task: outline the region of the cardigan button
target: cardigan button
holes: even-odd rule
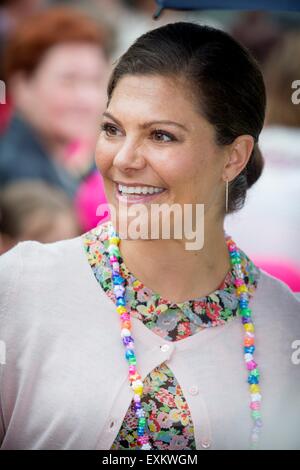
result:
[[[168,352],[170,348],[170,346],[166,344],[165,344],[161,346],[161,351],[164,352]]]
[[[115,425],[115,421],[113,420],[111,420],[109,424],[109,431],[112,431]]]
[[[211,444],[212,443],[208,440],[210,439],[202,439],[201,442],[201,446],[203,449],[207,449],[210,448]]]

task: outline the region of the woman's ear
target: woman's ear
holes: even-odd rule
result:
[[[223,176],[230,181],[234,179],[238,174],[240,174],[247,164],[252,153],[254,146],[254,138],[249,135],[242,135],[237,137],[233,143],[229,146],[228,151],[226,162],[224,166]]]

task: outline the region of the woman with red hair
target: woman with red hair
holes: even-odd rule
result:
[[[54,8],[35,14],[23,23],[11,38],[5,52],[4,65],[6,80],[15,111],[9,127],[0,142],[0,182],[1,186],[20,179],[37,178],[63,189],[69,196],[73,197],[81,178],[93,168],[92,151],[97,135],[97,122],[105,104],[105,88],[108,71],[108,36],[106,28],[99,26],[83,14],[69,8]]]

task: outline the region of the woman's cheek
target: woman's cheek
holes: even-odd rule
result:
[[[162,178],[171,183],[175,184],[181,181],[185,180],[185,183],[194,173],[194,167],[190,164],[188,154],[180,152],[174,150],[161,155],[160,154],[160,158],[153,159],[153,166],[157,168],[158,173],[160,174]]]
[[[113,165],[114,153],[113,149],[111,145],[106,143],[101,136],[99,138],[96,146],[95,159],[96,164],[100,172],[105,176],[105,174],[111,167]]]

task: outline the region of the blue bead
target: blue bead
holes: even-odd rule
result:
[[[242,309],[244,309],[248,308],[248,303],[239,303],[239,307]]]
[[[126,305],[126,301],[125,301],[124,297],[118,297],[116,303],[117,306],[124,306]]]
[[[114,285],[120,285],[124,283],[125,283],[125,281],[121,276],[117,275],[113,275],[112,278]]]
[[[251,384],[257,384],[259,383],[259,379],[257,377],[250,375],[248,378],[248,383]]]
[[[117,281],[117,284],[115,285],[121,285],[125,283],[125,279],[124,279],[121,277],[119,277]]]
[[[255,346],[251,346],[247,347],[244,347],[244,351],[247,355],[247,353],[253,354],[255,350]]]
[[[126,350],[125,355],[126,359],[131,359],[129,358],[135,357],[135,354],[133,350]]]
[[[236,250],[231,252],[230,251],[230,256],[233,257],[240,258],[240,253]]]

